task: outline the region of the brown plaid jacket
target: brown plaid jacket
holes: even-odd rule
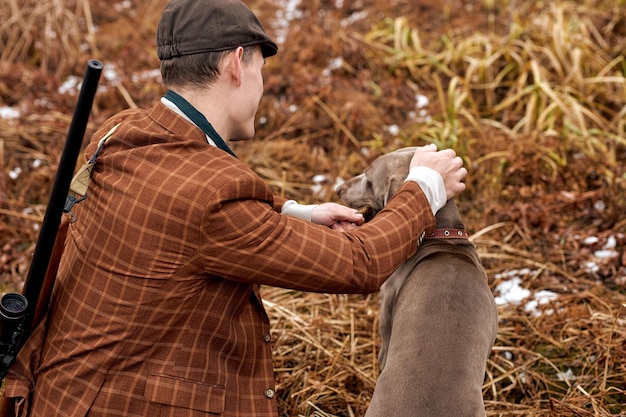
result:
[[[397,265],[415,252],[421,235],[435,225],[427,200],[416,183],[407,183],[377,219],[347,234],[278,213],[284,200],[275,198],[263,180],[241,162],[207,143],[203,132],[159,103],[149,110],[128,110],[110,119],[95,135],[85,154],[92,155],[98,141],[113,125],[123,121],[98,158],[86,200],[74,209],[78,220],[71,226],[47,321],[37,328],[23,349],[7,380],[7,397],[22,397],[32,416],[256,416],[277,416],[271,349],[270,325],[260,298],[259,285],[279,286],[305,291],[336,293],[366,293],[376,291]]]

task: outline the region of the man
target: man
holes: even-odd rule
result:
[[[7,397],[17,398],[20,410],[30,407],[30,416],[277,416],[272,364],[270,326],[259,293],[259,285],[281,286],[298,290],[337,293],[365,293],[375,291],[400,263],[415,252],[421,237],[435,225],[433,213],[465,186],[462,182],[467,173],[453,151],[424,147],[414,154],[410,177],[384,211],[366,225],[355,211],[334,203],[306,206],[274,196],[264,182],[232,153],[227,143],[253,137],[254,119],[263,90],[262,66],[278,49],[252,12],[240,0],[174,0],[165,8],[157,30],[157,47],[167,94],[149,110],[126,110],[110,119],[94,136],[85,156],[92,156],[99,140],[114,126],[118,126],[98,156],[86,200],[74,209],[78,221],[72,225],[46,322],[36,328],[7,379]]]

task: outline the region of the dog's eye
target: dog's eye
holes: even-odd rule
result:
[[[368,179],[367,178],[365,185],[366,190],[370,191],[373,190],[373,183]]]

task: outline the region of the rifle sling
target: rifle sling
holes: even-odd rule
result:
[[[75,216],[71,211],[74,205],[84,200],[87,196],[87,190],[91,177],[91,173],[96,162],[98,156],[108,139],[112,137],[113,134],[119,125],[118,123],[99,141],[97,149],[91,157],[85,164],[81,166],[72,179],[69,190],[71,192],[67,195],[65,206],[63,211],[71,216],[73,222],[75,220]]]

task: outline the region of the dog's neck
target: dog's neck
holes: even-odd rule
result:
[[[465,230],[465,226],[461,219],[460,214],[456,205],[454,199],[449,199],[446,203],[437,213],[435,217],[436,221],[435,227],[439,229],[456,229]]]
[[[468,235],[466,231],[459,212],[454,200],[450,199],[446,203],[436,214],[436,223],[435,228],[431,234],[424,237],[427,239],[468,239]]]

